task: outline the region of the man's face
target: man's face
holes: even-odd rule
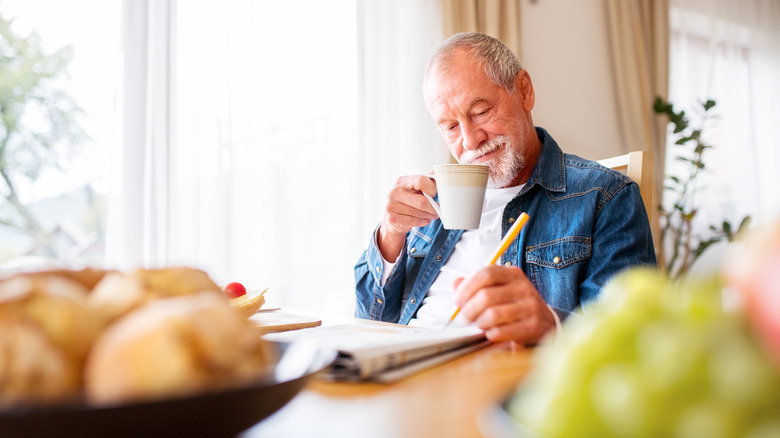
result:
[[[460,53],[447,69],[436,68],[429,75],[426,82],[425,94],[429,109],[445,139],[451,153],[461,164],[487,164],[490,168],[489,186],[499,188],[511,185],[525,163],[526,146],[530,116],[523,108],[521,93],[518,89],[512,94],[490,80],[481,66]],[[530,122],[531,132],[534,126]]]

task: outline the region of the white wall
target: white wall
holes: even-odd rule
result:
[[[536,93],[536,105],[532,114],[536,125],[547,129],[565,152],[576,154],[589,159],[599,159],[629,152],[622,143],[618,117],[616,98],[613,88],[613,73],[610,59],[605,0],[521,0],[522,4],[522,52],[520,56],[524,67],[529,71]]]

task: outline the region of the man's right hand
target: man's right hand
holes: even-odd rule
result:
[[[438,215],[428,201],[422,194],[423,191],[432,197],[437,193],[436,183],[431,179],[423,175],[400,176],[389,193],[384,216],[377,237],[377,244],[384,259],[391,263],[395,262],[401,251],[406,239],[406,235],[412,228],[425,226],[438,217]]]

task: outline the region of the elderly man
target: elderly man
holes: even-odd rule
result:
[[[397,323],[442,326],[458,306],[461,310],[456,322],[477,325],[491,341],[511,340],[521,344],[535,344],[563,318],[597,296],[603,284],[619,271],[638,264],[657,264],[648,219],[637,185],[626,176],[579,157],[564,153],[547,131],[534,125],[530,114],[536,100],[530,76],[513,53],[497,39],[478,33],[461,33],[446,40],[430,60],[424,83],[425,101],[453,156],[462,164],[488,164],[490,171],[480,227],[476,230],[446,230],[423,194],[436,195],[435,181],[423,175],[401,176],[389,193],[383,219],[355,268],[357,306],[355,316]],[[501,265],[481,266],[521,212],[527,212],[531,218],[515,242],[503,255]]]

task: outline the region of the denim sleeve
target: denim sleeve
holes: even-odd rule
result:
[[[370,240],[369,247],[361,256],[354,268],[356,300],[355,316],[359,318],[391,322],[397,322],[400,317],[402,296],[403,294],[406,251],[405,245],[396,261],[394,270],[390,275],[385,285],[381,284],[384,266],[383,259],[376,243],[376,228]]]
[[[580,287],[580,302],[584,304],[596,298],[602,287],[612,276],[626,268],[639,265],[649,265],[658,267],[648,217],[636,183],[632,183],[623,187],[604,203],[598,212],[594,222],[592,256],[588,265],[586,277]]]

